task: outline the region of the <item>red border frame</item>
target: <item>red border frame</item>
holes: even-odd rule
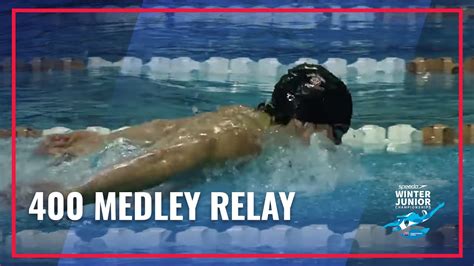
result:
[[[11,73],[12,95],[12,130],[11,134],[12,140],[12,184],[11,188],[12,204],[11,230],[12,234],[12,258],[19,258],[463,258],[463,152],[463,8],[335,8],[217,8],[12,8],[12,69]],[[395,253],[339,254],[332,253],[326,254],[292,254],[288,253],[282,254],[227,254],[223,253],[205,254],[96,254],[32,254],[16,252],[16,124],[16,14],[21,13],[154,13],[156,12],[179,13],[197,13],[230,12],[253,13],[257,12],[264,13],[312,13],[316,12],[333,13],[368,13],[450,13],[458,15],[458,52],[459,72],[458,95],[458,156],[458,196],[459,228],[458,253],[436,254],[421,253],[399,254]]]

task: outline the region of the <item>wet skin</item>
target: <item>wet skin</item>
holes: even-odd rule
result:
[[[327,136],[332,137],[331,127],[323,125],[304,124],[294,119],[284,126],[272,124],[272,119],[268,114],[248,107],[238,105],[221,108],[215,112],[202,113],[192,117],[173,120],[155,120],[106,135],[100,135],[94,132],[82,131],[48,136],[37,149],[38,153],[51,155],[60,157],[66,155],[70,157],[85,155],[99,150],[109,143],[119,138],[125,138],[138,145],[142,146],[147,150],[145,154],[119,164],[114,165],[92,177],[84,184],[80,186],[63,190],[63,192],[77,191],[83,194],[86,203],[91,202],[96,192],[138,191],[156,186],[164,182],[182,172],[201,167],[205,165],[258,154],[262,148],[262,141],[270,135],[284,135],[278,139],[289,139],[289,135],[300,137],[304,142],[308,142],[312,133],[319,131],[326,131]]]

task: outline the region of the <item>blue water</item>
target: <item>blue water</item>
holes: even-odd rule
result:
[[[238,104],[253,106],[268,99],[273,89],[274,79],[266,81],[232,82],[233,81],[211,82],[203,80],[182,81],[168,80],[152,80],[145,77],[131,77],[123,76],[114,71],[107,71],[89,75],[88,72],[31,74],[27,72],[18,74],[17,87],[17,125],[41,128],[48,128],[60,125],[77,129],[92,125],[98,125],[111,128],[118,128],[126,125],[137,124],[156,118],[175,118],[193,115],[193,107],[202,112],[215,110],[219,106]],[[347,81],[355,103],[353,122],[354,129],[366,124],[377,124],[385,127],[396,124],[406,123],[418,128],[435,123],[444,123],[453,127],[457,127],[457,105],[458,99],[457,76],[451,75],[433,74],[429,78],[415,75],[399,76],[396,82],[364,82],[356,77],[348,77]],[[2,88],[1,121],[9,121],[11,116],[9,100],[11,96],[7,73],[2,78],[5,82]],[[474,96],[469,86],[474,77],[467,75],[465,82],[464,107],[465,121],[473,120],[473,106]],[[3,127],[8,127],[8,123],[2,123]]]
[[[401,212],[393,209],[395,201],[394,192],[399,184],[423,183],[428,185],[433,195],[433,204],[443,201],[447,203],[438,219],[431,223],[432,229],[457,222],[457,147],[424,148],[420,151],[407,154],[369,153],[341,146],[333,153],[326,153],[317,147],[306,148],[294,145],[286,150],[275,150],[270,147],[253,163],[242,165],[230,165],[190,173],[181,178],[194,181],[194,185],[184,190],[201,191],[203,195],[198,213],[202,216],[195,222],[142,222],[138,223],[114,222],[91,222],[92,213],[79,225],[65,221],[58,223],[38,223],[24,213],[19,212],[18,229],[34,228],[48,231],[53,228],[76,228],[81,236],[87,238],[99,236],[107,231],[107,227],[124,227],[139,231],[154,226],[167,228],[174,232],[183,230],[192,225],[204,225],[222,231],[241,222],[209,223],[209,193],[213,191],[297,191],[292,221],[285,224],[297,227],[313,224],[328,224],[341,233],[353,231],[360,223],[383,224]],[[251,82],[245,83],[194,81],[152,80],[145,77],[126,77],[115,71],[106,71],[99,74],[86,72],[33,74],[24,72],[19,75],[17,91],[17,124],[39,128],[62,126],[78,129],[93,125],[115,128],[136,124],[156,118],[173,118],[191,116],[195,112],[213,111],[219,106],[234,104],[254,106],[270,97],[273,84],[269,82]],[[365,83],[355,77],[347,77],[347,83],[352,92],[355,105],[353,127],[357,128],[365,124],[374,124],[386,127],[396,124],[407,123],[419,128],[435,123],[444,123],[456,128],[457,122],[457,77],[450,75],[434,75],[421,81],[414,75],[408,74],[397,82],[375,82]],[[53,167],[50,160],[34,156],[32,152],[40,140],[26,140],[18,140],[18,179],[21,184],[41,180],[52,180],[64,183],[70,186],[79,184],[102,168],[141,153],[141,149],[117,144],[102,153]],[[473,198],[469,196],[472,180],[469,176],[472,165],[466,162],[466,177],[465,218],[468,223],[473,220],[469,211],[474,204]],[[465,121],[472,121],[474,94],[468,88],[465,92]],[[274,226],[275,222],[259,222],[250,225],[262,229]],[[4,169],[9,167],[9,152],[3,152],[1,161]],[[466,146],[464,158],[471,158],[474,150]],[[8,150],[10,140],[0,140],[4,151]],[[2,110],[2,121],[8,120],[9,110]],[[3,188],[8,182],[9,175],[3,175],[2,180]],[[1,98],[6,99],[10,96],[5,87]],[[3,215],[2,224],[8,224],[7,215]],[[257,194],[257,201],[262,199],[263,193]]]
[[[323,62],[330,57],[345,58],[350,63],[359,57],[371,57],[379,60],[389,56],[411,59],[417,56],[457,56],[457,23],[454,17],[444,17],[441,24],[433,18],[418,14],[414,19],[406,15],[395,16],[389,24],[384,22],[384,15],[377,15],[373,21],[334,21],[328,13],[309,18],[298,15],[286,19],[280,15],[246,17],[242,15],[185,16],[177,14],[123,15],[75,15],[71,14],[18,15],[18,58],[27,61],[36,56],[59,57],[68,56],[82,58],[97,56],[114,61],[126,55],[142,58],[145,62],[153,56],[179,57],[187,56],[201,62],[212,56],[231,58],[245,56],[255,60],[273,56],[286,65],[301,57],[311,57]],[[332,232],[343,233],[352,231],[360,224],[385,224],[401,212],[393,210],[394,191],[399,184],[423,183],[428,185],[435,202],[444,201],[447,205],[429,224],[433,231],[445,225],[457,224],[457,147],[425,148],[408,154],[372,153],[341,147],[329,155],[317,147],[306,148],[294,145],[285,150],[266,149],[256,160],[244,165],[230,165],[188,173],[183,178],[193,178],[192,186],[183,190],[200,191],[205,195],[212,191],[269,191],[290,190],[297,191],[292,222],[285,223],[298,228],[312,224],[328,224]],[[205,79],[186,81],[123,76],[114,71],[85,72],[18,73],[17,88],[17,124],[39,128],[48,128],[60,125],[75,129],[98,125],[113,129],[158,118],[175,118],[192,115],[196,111],[213,111],[219,106],[233,104],[256,105],[271,96],[273,81],[262,81],[255,77],[246,82],[212,82]],[[353,129],[368,124],[384,126],[406,123],[418,128],[437,122],[457,127],[457,77],[452,75],[408,76],[377,82],[349,76],[346,81],[354,98]],[[117,144],[100,154],[52,167],[51,160],[34,156],[32,152],[40,140],[18,140],[17,168],[20,184],[41,180],[54,180],[70,185],[79,184],[102,168],[142,152],[139,148]],[[153,227],[161,227],[176,232],[188,229],[191,223],[142,222],[138,223],[94,222],[89,209],[81,222],[39,223],[21,211],[18,215],[18,230],[29,229],[51,232],[61,229],[70,229],[85,241],[105,235],[110,227],[128,228],[137,232]],[[464,220],[468,228],[474,227],[473,164],[474,148],[465,146]],[[10,127],[10,83],[8,74],[0,73],[0,128]],[[0,140],[0,168],[5,170],[0,178],[0,189],[6,188],[10,179],[10,140]],[[471,84],[474,78],[468,75],[465,80],[464,104],[465,122],[474,122],[474,95]],[[198,213],[204,215],[194,225],[202,225],[223,231],[238,223],[210,223],[208,217],[209,198],[204,197]],[[474,23],[465,23],[465,55],[473,55],[472,37]],[[1,207],[2,247],[10,230],[8,208]],[[0,36],[1,58],[9,55],[9,34]],[[308,5],[315,3],[277,3],[270,1],[258,1],[259,5],[276,6],[283,4]],[[345,261],[311,261],[315,265],[339,265]],[[276,223],[263,222],[250,224],[260,229],[269,228]],[[216,260],[192,261],[179,264],[213,264]],[[244,261],[248,264],[265,265],[275,261]],[[364,1],[352,4],[338,3],[343,6],[373,5]],[[160,2],[146,1],[142,6],[167,5]],[[3,27],[9,27],[4,10],[2,14]],[[293,259],[292,263],[306,265],[309,261]],[[353,265],[368,264],[372,262],[352,260]],[[427,250],[413,248],[405,252],[427,252]],[[416,1],[416,5],[427,6],[429,1]],[[386,1],[379,3],[394,6],[400,3]],[[437,252],[453,252],[457,251],[451,247]],[[472,243],[467,242],[467,252],[472,251]],[[381,248],[380,252],[401,252]],[[171,5],[182,6],[190,3],[182,2]],[[134,261],[119,261],[125,265]],[[207,3],[194,4],[208,7]]]
[[[399,57],[412,59],[414,55],[431,57],[444,56],[457,57],[457,18],[453,16],[444,16],[442,24],[436,23],[433,16],[398,14],[376,14],[371,22],[358,17],[335,19],[335,14],[214,14],[210,15],[190,14],[118,14],[18,14],[17,57],[27,61],[36,56],[71,57],[100,56],[110,60],[115,60],[126,55],[135,56],[147,60],[153,56],[177,57],[188,56],[198,61],[203,61],[212,56],[218,56],[230,58],[245,57],[257,59],[277,56],[284,63],[292,62],[301,57],[312,57],[322,61],[329,57],[342,57],[352,62],[358,57],[370,57],[382,60],[390,54],[395,54]],[[466,23],[466,39],[469,39],[472,29],[472,23]],[[70,46],[70,40],[81,36],[81,41],[74,46]],[[465,55],[472,55],[470,44],[466,43]],[[45,26],[40,28],[29,27],[33,22]],[[7,46],[9,38],[2,41]]]
[[[17,27],[18,57],[27,61],[35,56],[72,57],[101,56],[110,60],[132,55],[145,59],[155,56],[165,56],[169,57],[188,56],[200,62],[212,56],[235,57],[244,56],[256,59],[267,57],[274,57],[277,51],[279,59],[286,63],[293,61],[300,57],[314,57],[322,60],[332,56],[345,58],[351,61],[359,57],[369,56],[380,59],[392,54],[405,58],[411,58],[415,56],[457,56],[457,17],[452,15],[443,15],[440,23],[438,15],[376,14],[369,20],[362,15],[337,18],[331,13],[317,14],[177,14],[17,14]],[[264,1],[236,4],[243,7],[256,6],[277,7],[287,5],[293,6],[326,7],[334,6],[351,7],[362,5],[378,7],[390,6],[394,7],[406,5],[398,1],[393,0],[374,3],[367,1]],[[0,56],[4,58],[10,55],[10,21],[7,16],[7,8],[3,7],[2,18],[5,35],[0,36]],[[204,1],[145,1],[139,5],[143,7],[166,6],[176,7],[189,6],[201,7],[212,6]],[[474,33],[473,25],[468,18],[464,24],[465,34],[465,55],[470,57],[474,54],[471,40]],[[411,6],[425,7],[441,5],[450,6],[450,1],[435,1],[419,0],[410,2]],[[71,6],[94,6],[98,3],[79,3],[69,0]],[[116,4],[123,8],[136,3],[125,1]],[[218,1],[217,6],[233,6],[228,2]],[[465,6],[473,5],[472,1],[462,1]],[[71,47],[70,40],[81,40]],[[28,3],[14,3],[20,6]],[[55,6],[52,1],[49,5],[45,6]],[[30,3],[37,6],[41,3]],[[291,28],[298,28],[297,32]]]

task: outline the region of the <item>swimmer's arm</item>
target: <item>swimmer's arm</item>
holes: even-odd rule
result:
[[[203,140],[177,145],[164,149],[155,150],[124,163],[116,165],[100,173],[85,184],[76,188],[69,190],[79,192],[83,195],[85,203],[93,203],[95,196],[95,192],[103,192],[138,191],[150,188],[165,182],[171,176],[198,167],[214,159],[213,152],[215,148],[215,140],[210,139]]]
[[[224,134],[214,137],[202,137],[198,138],[193,141],[186,142],[166,148],[153,150],[148,153],[121,164],[117,164],[111,168],[100,173],[84,185],[68,190],[80,192],[83,195],[85,203],[92,203],[95,197],[95,192],[103,192],[138,191],[154,187],[166,181],[171,177],[183,172],[201,167],[207,164],[218,163],[226,160],[239,158],[259,153],[261,149],[257,136],[248,134],[247,132],[240,130],[231,130]]]

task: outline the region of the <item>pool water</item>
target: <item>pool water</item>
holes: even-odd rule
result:
[[[60,125],[76,129],[92,125],[114,128],[141,123],[156,118],[175,118],[192,115],[196,112],[214,111],[217,107],[235,104],[242,104],[250,106],[256,106],[270,98],[277,78],[269,78],[264,80],[226,81],[224,77],[218,81],[213,82],[198,78],[187,81],[180,81],[169,79],[152,79],[147,76],[136,77],[120,75],[116,70],[104,70],[99,72],[49,73],[18,73],[17,84],[17,125],[21,125],[39,128],[48,128]],[[374,124],[386,127],[396,124],[410,124],[417,128],[436,123],[443,123],[453,127],[457,126],[458,79],[456,75],[435,74],[422,76],[416,75],[393,74],[379,79],[351,76],[345,78],[355,103],[352,128],[357,128],[366,124]],[[2,73],[4,84],[2,90],[1,121],[10,121],[10,101],[9,77]],[[465,82],[466,86],[464,97],[464,116],[467,123],[474,118],[472,104],[474,97],[468,85],[474,80],[472,75],[467,75]],[[1,124],[8,128],[8,123]]]
[[[436,230],[457,225],[458,151],[456,146],[424,147],[404,154],[353,148],[346,145],[328,148],[324,143],[314,143],[308,147],[293,143],[285,148],[266,146],[261,155],[250,161],[230,162],[222,166],[204,169],[177,176],[175,181],[149,191],[177,189],[202,192],[197,222],[94,222],[92,206],[88,206],[82,221],[38,222],[23,209],[17,212],[17,227],[19,233],[18,252],[33,239],[44,241],[24,252],[50,253],[55,245],[59,245],[58,253],[80,252],[157,253],[224,252],[271,253],[294,252],[323,253],[327,252],[436,253],[457,253],[456,233],[443,237],[449,245],[417,246],[416,242],[378,243],[379,239],[391,241],[379,227],[372,246],[362,246],[363,234],[361,225],[384,225],[405,211],[394,210],[395,191],[399,185],[425,184],[432,195],[432,207],[443,201],[446,205],[425,225],[430,227],[429,243],[440,241]],[[85,60],[89,57],[99,57],[115,62],[126,56],[134,56],[146,63],[153,57],[188,57],[201,63],[212,57],[236,58],[247,57],[255,61],[264,58],[274,58],[284,65],[288,65],[303,57],[318,59],[321,64],[331,57],[343,58],[350,64],[361,58],[372,58],[379,61],[388,57],[398,57],[408,61],[418,56],[430,57],[457,57],[457,21],[455,16],[428,16],[421,14],[334,15],[329,13],[319,14],[88,14],[18,14],[17,19],[17,55],[19,60],[28,61],[35,57],[72,57]],[[123,75],[116,69],[88,69],[83,71],[63,72],[17,72],[17,125],[44,129],[60,126],[76,129],[98,126],[114,129],[159,118],[177,118],[215,110],[220,106],[239,104],[254,106],[270,98],[276,78],[263,77],[253,73],[242,78],[207,75],[164,74],[138,72],[134,75]],[[455,128],[458,122],[458,75],[428,74],[375,73],[365,76],[348,74],[344,79],[352,93],[354,104],[353,128],[371,124],[387,127],[397,124],[409,124],[418,129],[436,123],[443,123]],[[104,168],[143,153],[143,149],[119,140],[98,153],[60,164],[50,158],[39,157],[32,152],[42,139],[17,139],[17,174],[19,195],[33,181],[56,181],[69,186],[80,184]],[[292,220],[287,222],[209,222],[209,194],[213,191],[256,191],[256,203],[261,203],[265,191],[293,191],[297,193],[293,207]],[[269,245],[238,248],[219,244],[211,241],[202,243],[182,235],[197,226],[216,230],[220,236],[239,226],[250,226],[250,232],[267,233],[267,241],[288,240],[285,247]],[[474,191],[474,147],[464,146],[464,219],[467,233],[473,227]],[[304,228],[319,230],[335,243],[355,232],[356,243],[348,242],[336,249],[300,249],[299,243],[313,242],[296,233]],[[11,123],[11,85],[9,73],[0,72],[0,128],[9,128]],[[8,189],[11,176],[10,140],[0,138],[0,190]],[[8,205],[0,204],[1,249],[0,258],[9,257],[10,214]],[[464,122],[474,123],[474,95],[472,87],[474,76],[466,74],[464,82]],[[474,51],[472,43],[474,24],[469,17],[464,24],[465,56],[471,56]],[[157,238],[162,232],[169,233],[167,241],[173,243],[199,242],[197,247],[173,244],[146,249],[144,244],[162,241]],[[345,264],[345,261],[313,260],[313,265]],[[190,260],[179,264],[213,264],[216,260]],[[9,47],[10,35],[0,35],[1,47]],[[55,242],[43,237],[43,233],[53,235],[58,232],[60,241]],[[398,6],[397,1],[382,1],[379,5]],[[305,1],[291,2],[293,6],[314,5]],[[473,250],[472,242],[465,241],[466,254]],[[274,265],[274,261],[258,260],[257,265]],[[155,1],[144,1],[143,7],[156,6]],[[415,5],[428,6],[430,1],[418,0]],[[324,2],[317,7],[347,4]],[[128,260],[111,260],[112,263],[130,264]],[[294,260],[291,262],[306,265],[309,260]],[[184,5],[188,1],[177,1],[171,6]],[[22,197],[18,197],[18,204],[27,207]],[[3,49],[0,55],[8,56],[11,50]],[[292,228],[280,238],[282,228]],[[84,262],[64,260],[64,264]],[[353,260],[352,264],[372,263]],[[243,260],[225,261],[240,264]],[[373,5],[361,0],[356,3]],[[259,1],[265,6],[271,1]],[[10,26],[8,18],[3,27]],[[324,236],[314,241],[325,241]],[[280,6],[272,1],[271,6]]]
[[[192,184],[181,188],[181,182],[175,182],[182,191],[202,191],[202,197],[198,206],[199,218],[194,222],[98,222],[93,220],[93,210],[88,206],[84,219],[76,223],[68,221],[39,223],[23,210],[18,213],[17,230],[34,229],[44,231],[70,229],[83,239],[101,237],[111,228],[129,228],[136,233],[156,226],[177,233],[193,226],[205,226],[221,232],[237,225],[248,225],[263,230],[280,223],[299,228],[315,224],[327,224],[332,231],[341,234],[353,231],[361,224],[386,224],[402,211],[394,209],[396,188],[404,184],[425,184],[432,193],[432,206],[445,201],[445,206],[430,223],[431,230],[457,223],[457,165],[458,147],[427,147],[405,154],[359,150],[343,145],[329,151],[317,144],[307,147],[294,143],[285,149],[268,146],[260,156],[249,162],[228,163],[223,166],[187,173],[176,178]],[[199,80],[180,81],[163,79],[153,80],[143,76],[135,77],[124,76],[113,69],[101,72],[45,73],[20,73],[17,88],[17,124],[39,128],[62,126],[77,129],[98,125],[112,129],[135,124],[157,118],[176,118],[214,110],[219,106],[238,104],[254,106],[270,97],[274,81],[214,82]],[[359,77],[349,76],[344,78],[353,95],[354,105],[353,129],[366,124],[374,124],[386,127],[396,124],[406,123],[418,128],[435,123],[444,123],[456,128],[457,122],[457,77],[453,75],[434,75],[422,78],[411,74],[402,75],[394,81],[365,81]],[[17,175],[20,192],[23,185],[31,181],[54,180],[70,186],[80,184],[103,168],[145,152],[140,148],[118,141],[100,152],[84,158],[57,165],[50,159],[36,156],[32,152],[41,139],[18,139],[17,144]],[[209,222],[209,194],[214,191],[256,191],[256,203],[262,202],[265,191],[297,191],[293,207],[292,220],[288,222]],[[465,221],[470,225],[474,200],[472,196],[472,164],[468,162],[474,154],[474,149],[466,145],[464,149],[465,167]],[[10,140],[0,140],[0,162],[3,169],[10,168]],[[471,121],[474,95],[468,88],[464,93],[465,121]],[[9,228],[8,208],[3,206],[0,221],[4,228]],[[2,175],[2,190],[8,186],[10,175]],[[7,86],[2,92],[1,99],[10,98]],[[8,120],[9,110],[3,110],[2,121]],[[264,252],[269,250],[256,248],[252,252]],[[412,248],[409,252],[418,251]]]

